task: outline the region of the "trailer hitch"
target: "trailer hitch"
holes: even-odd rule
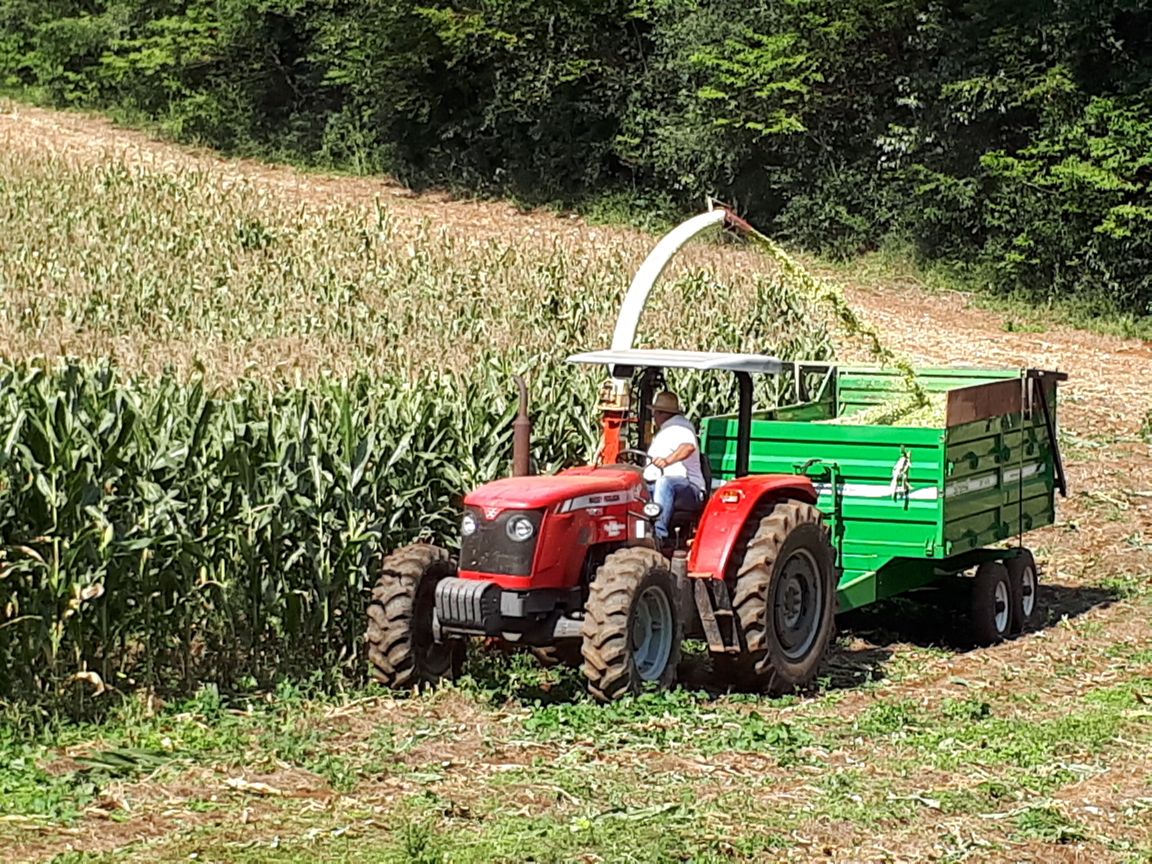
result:
[[[819,458],[811,458],[802,463],[795,463],[793,467],[796,474],[818,482],[814,484],[818,496],[826,487],[832,498],[831,519],[830,526],[837,567],[841,565],[841,541],[844,531],[842,510],[841,469],[837,462],[828,462]]]

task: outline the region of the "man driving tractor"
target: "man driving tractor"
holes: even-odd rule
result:
[[[677,395],[669,391],[663,391],[656,395],[651,406],[657,431],[648,449],[650,464],[645,471],[645,479],[649,481],[653,501],[659,505],[661,510],[654,527],[657,540],[664,541],[668,539],[670,522],[675,509],[694,509],[699,507],[706,494],[704,475],[701,468],[698,439],[693,424],[684,416]]]

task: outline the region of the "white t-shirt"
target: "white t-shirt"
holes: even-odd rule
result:
[[[705,483],[700,464],[700,453],[699,444],[693,424],[682,415],[675,415],[664,422],[654,437],[648,449],[650,459],[667,458],[684,443],[694,446],[695,450],[687,459],[668,465],[663,472],[664,477],[686,477],[696,489],[704,491]],[[654,480],[660,471],[649,466],[645,473],[646,477]],[[649,477],[650,473],[656,476]]]

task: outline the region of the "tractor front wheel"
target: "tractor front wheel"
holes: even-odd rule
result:
[[[754,526],[754,533],[744,547],[742,563],[737,573],[732,603],[741,654],[713,654],[717,674],[728,684],[737,688],[778,695],[812,685],[833,636],[836,593],[834,554],[821,512],[812,505],[794,500],[781,501]]]
[[[599,701],[606,702],[640,692],[647,682],[665,689],[673,684],[681,651],[682,629],[676,611],[676,583],[664,557],[651,548],[635,547],[618,550],[606,557],[591,584],[583,622],[582,667],[590,694]]]
[[[370,676],[390,688],[400,690],[429,686],[460,673],[465,645],[459,640],[437,643],[432,630],[436,583],[455,573],[456,566],[446,550],[430,544],[414,544],[402,548],[383,558],[367,612],[368,624],[366,637]]]

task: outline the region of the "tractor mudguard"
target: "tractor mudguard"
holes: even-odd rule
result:
[[[819,497],[809,478],[795,475],[750,475],[730,481],[713,491],[702,514],[689,557],[688,568],[690,574],[697,577],[723,579],[745,524],[765,500],[794,499],[815,505]]]

